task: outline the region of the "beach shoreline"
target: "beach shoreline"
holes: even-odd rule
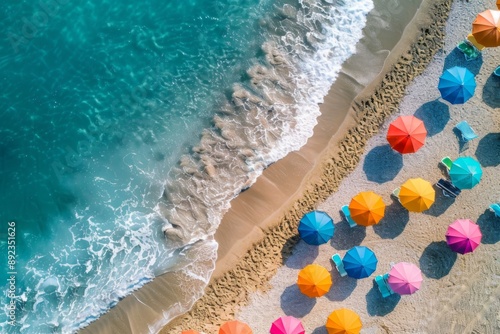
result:
[[[216,328],[223,322],[232,318],[238,308],[246,304],[249,294],[254,291],[264,291],[269,288],[269,280],[290,254],[298,240],[296,229],[300,217],[306,212],[313,209],[337,189],[342,179],[353,171],[363,153],[367,140],[377,133],[385,120],[396,111],[407,87],[414,77],[422,73],[437,51],[442,48],[446,21],[452,1],[444,0],[436,2],[423,1],[415,18],[411,21],[397,45],[388,56],[380,73],[355,95],[353,102],[334,99],[346,93],[331,90],[321,108],[332,108],[349,105],[349,111],[333,135],[323,112],[318,121],[319,126],[325,126],[322,132],[315,129],[315,136],[320,133],[324,135],[309,140],[305,147],[297,152],[293,152],[283,159],[269,167],[253,186],[232,201],[230,210],[225,216],[216,234],[216,238],[219,243],[219,258],[213,275],[204,295],[187,314],[179,317],[162,329],[161,333],[176,333],[183,329],[192,328],[210,333],[216,332]],[[339,122],[338,116],[330,122]],[[270,201],[266,194],[275,199]],[[290,184],[293,178],[297,184]],[[267,212],[265,204],[270,204]]]

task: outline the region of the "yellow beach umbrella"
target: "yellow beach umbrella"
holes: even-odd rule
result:
[[[328,316],[326,324],[326,328],[329,334],[359,334],[362,327],[362,323],[358,314],[351,310],[346,308],[342,308],[334,311]]]
[[[310,264],[312,265],[308,265],[301,270],[298,275],[297,285],[302,293],[310,298],[319,297],[327,293],[332,285],[332,281],[331,276],[327,269],[319,265],[315,264]]]
[[[431,207],[435,200],[435,191],[431,184],[427,181],[420,178],[414,178],[406,181],[401,187],[399,194],[399,199],[402,205],[408,210],[414,212],[421,212],[426,210]]]
[[[381,197],[375,193],[371,191],[360,192],[360,193],[353,197],[349,205],[349,209],[352,219],[359,225],[368,226],[377,224],[384,216],[385,209],[385,205]]]

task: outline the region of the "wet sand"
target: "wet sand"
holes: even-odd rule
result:
[[[445,64],[460,63],[459,55],[452,51],[457,42],[465,36],[475,13],[494,6],[494,1],[477,1],[472,4],[455,0],[453,24],[446,24],[452,1],[425,1],[397,44],[390,53],[379,73],[369,60],[348,64],[322,105],[322,114],[314,135],[303,149],[270,166],[253,186],[234,200],[216,235],[220,248],[216,271],[204,295],[189,312],[163,329],[160,333],[178,333],[182,329],[191,328],[214,334],[220,324],[235,317],[251,323],[255,333],[266,333],[270,325],[270,318],[292,313],[309,321],[308,332],[323,333],[327,310],[344,303],[367,317],[372,332],[405,332],[423,333],[411,318],[419,304],[412,303],[410,298],[399,303],[405,307],[401,312],[391,312],[397,303],[374,306],[370,302],[378,298],[371,280],[341,282],[330,298],[308,303],[287,305],[287,300],[293,300],[293,287],[299,267],[306,262],[315,261],[331,269],[329,258],[334,251],[344,252],[350,244],[380,245],[399,236],[391,233],[390,223],[377,228],[369,228],[364,232],[347,228],[338,211],[356,193],[368,187],[383,193],[385,202],[396,212],[391,215],[404,214],[389,198],[390,192],[404,179],[417,172],[439,180],[437,163],[445,152],[453,158],[458,156],[460,147],[451,128],[468,112],[479,117],[484,110],[490,110],[490,118],[483,117],[486,124],[469,119],[485,135],[499,124],[498,113],[491,113],[500,106],[488,84],[494,64],[499,62],[497,50],[490,50],[483,58],[481,81],[485,88],[470,104],[475,111],[470,111],[462,106],[449,108],[455,112],[421,156],[405,157],[399,171],[389,179],[382,173],[383,182],[368,180],[362,165],[376,146],[383,146],[388,121],[400,114],[412,114],[424,105],[438,99],[437,80]],[[412,228],[408,223],[398,227],[402,240],[397,240],[395,248],[379,246],[382,258],[379,271],[384,272],[397,253],[403,259],[417,263],[429,243],[436,242],[439,249],[447,223],[430,223],[428,214],[414,217],[429,229],[418,235],[402,233]],[[316,208],[328,211],[337,223],[336,242],[315,249],[298,242],[297,225],[303,214]],[[467,202],[481,195],[480,189],[458,199],[456,206],[476,220],[482,211],[485,216],[483,224],[486,232],[499,234],[498,228],[490,223],[491,215],[485,211],[485,203],[494,199],[489,196],[478,206]],[[489,248],[498,256],[494,238],[489,238],[491,246],[485,246],[480,264],[490,267],[490,278],[499,274],[495,265],[490,263]],[[453,300],[445,304],[443,298],[425,305],[424,315],[431,316],[432,310],[442,302],[451,313],[454,306],[464,308]],[[491,167],[484,182],[497,197],[499,186],[493,177],[496,165]],[[452,216],[439,216],[450,204],[445,202],[437,205],[432,219],[449,221]],[[462,277],[470,270],[477,270],[476,266],[466,267],[467,257],[456,261]],[[425,325],[432,332],[439,330],[438,324],[445,317],[435,317]],[[424,110],[423,115],[435,132],[441,126]],[[412,299],[421,302],[432,299],[432,292],[422,293]],[[441,271],[433,274],[432,265],[423,261],[429,276],[444,275]],[[450,322],[449,326],[464,326],[460,320],[448,316]],[[405,248],[415,237],[420,241],[415,248]],[[332,116],[331,110],[347,110],[341,124],[342,113]],[[390,162],[390,151],[381,152],[380,158]],[[480,276],[476,275],[469,283],[480,284]],[[489,292],[498,293],[493,280],[487,280],[493,287]],[[432,63],[429,77],[421,76]],[[445,283],[451,290],[456,277]],[[369,67],[375,78],[362,71]],[[482,108],[486,95],[490,104]],[[380,156],[375,150],[370,159]],[[382,316],[391,313],[388,321]],[[420,169],[423,162],[428,169]],[[416,104],[408,104],[414,98]],[[445,287],[437,284],[437,290]],[[347,295],[341,292],[347,288]]]

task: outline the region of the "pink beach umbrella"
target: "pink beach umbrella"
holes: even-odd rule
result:
[[[283,316],[273,321],[270,331],[271,334],[305,334],[304,328],[300,320],[292,316]]]
[[[468,253],[473,251],[477,248],[480,243],[482,238],[482,234],[478,225],[468,219],[457,219],[454,223],[450,224],[447,230],[446,234],[446,238],[448,246],[454,251],[458,253],[463,254]]]
[[[405,295],[412,294],[419,290],[423,279],[422,277],[421,270],[415,265],[411,263],[405,262],[399,262],[393,266],[389,272],[388,283],[392,290],[397,293],[401,295]]]

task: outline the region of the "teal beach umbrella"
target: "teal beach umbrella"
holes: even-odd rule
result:
[[[347,251],[342,261],[344,266],[345,271],[347,272],[348,276],[359,279],[368,277],[375,271],[378,261],[373,251],[365,246],[356,246]]]
[[[334,226],[332,218],[329,215],[322,211],[313,211],[308,213],[303,216],[299,223],[298,230],[301,238],[307,243],[313,245],[317,245],[325,243],[334,236]]]
[[[444,71],[439,80],[438,88],[441,94],[442,98],[453,104],[463,104],[474,95],[476,84],[473,74],[466,68],[456,66]]]
[[[470,157],[460,157],[453,162],[449,173],[451,181],[455,186],[461,189],[470,189],[477,185],[480,181],[483,173],[480,163],[474,159]]]

